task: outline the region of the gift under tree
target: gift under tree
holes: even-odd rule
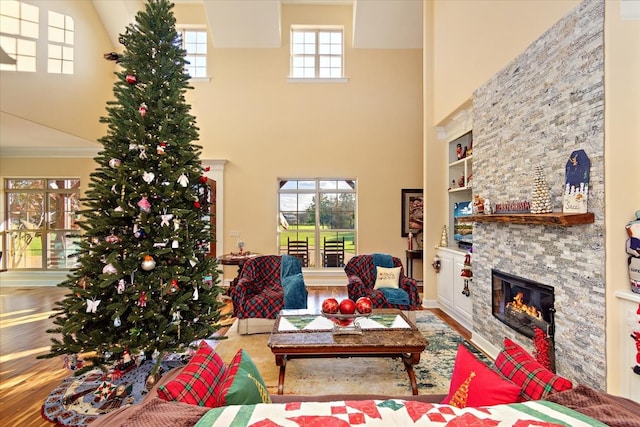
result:
[[[95,159],[98,165],[91,178],[83,203],[81,226],[83,233],[79,249],[79,265],[60,286],[69,288],[69,294],[57,304],[56,327],[47,332],[56,334],[48,357],[81,354],[95,365],[116,364],[126,356],[143,354],[147,357],[183,350],[196,340],[210,337],[218,328],[220,309],[217,264],[214,258],[207,256],[212,235],[207,216],[210,208],[209,189],[199,157],[202,147],[192,144],[198,137],[198,129],[185,98],[189,77],[185,70],[185,52],[182,48],[171,9],[174,5],[165,0],[151,0],[119,38],[125,51],[104,56],[116,62],[115,100],[107,103],[108,115],[100,120],[108,125],[107,135],[100,139],[103,149]]]

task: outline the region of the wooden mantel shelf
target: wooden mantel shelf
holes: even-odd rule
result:
[[[571,226],[589,224],[594,223],[594,215],[592,212],[571,214],[567,214],[560,212],[552,212],[554,213],[536,214],[527,213],[521,214],[507,214],[475,215],[463,217],[458,217],[457,220],[461,222],[501,222],[522,224],[541,225]]]

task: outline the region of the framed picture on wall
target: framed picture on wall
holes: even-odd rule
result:
[[[423,193],[423,189],[402,189],[402,194],[401,217],[402,222],[401,226],[401,235],[404,237],[408,236],[409,232],[411,231],[415,234],[423,231],[423,218],[424,214],[423,205],[424,207]]]

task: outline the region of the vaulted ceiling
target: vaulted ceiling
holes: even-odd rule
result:
[[[422,48],[422,0],[172,0],[177,4],[199,4],[203,5],[213,43],[215,48],[272,48],[281,46],[283,30],[288,30],[281,28],[281,6],[289,4],[298,5],[344,5],[353,7],[353,34],[352,47],[357,48],[383,48],[387,49]],[[133,21],[136,13],[144,7],[144,0],[92,0],[115,46],[118,46],[118,36],[129,22]]]

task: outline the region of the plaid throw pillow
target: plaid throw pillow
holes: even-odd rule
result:
[[[271,399],[266,386],[262,377],[254,363],[244,349],[239,349],[227,368],[224,378],[221,383],[217,406],[236,405],[266,403],[271,403]]]
[[[197,351],[190,361],[179,375],[173,380],[164,385],[158,387],[157,391],[160,398],[167,401],[178,401],[190,404],[207,407],[215,407],[220,383],[225,371],[225,364],[217,353],[204,341],[202,341]]]
[[[496,368],[507,378],[521,387],[521,394],[524,399],[529,400],[537,400],[545,398],[549,393],[567,390],[572,388],[572,382],[555,374],[541,365],[525,350],[520,346],[509,339],[510,338],[504,338],[504,350],[499,353],[495,361]]]

